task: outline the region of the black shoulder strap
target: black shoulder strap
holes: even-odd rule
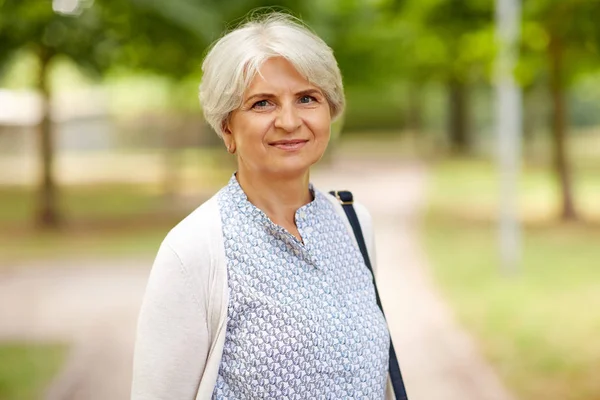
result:
[[[377,288],[374,271],[373,271],[365,241],[359,220],[353,205],[353,196],[351,192],[347,191],[331,191],[330,194],[339,200],[345,212],[353,231],[359,248],[362,254],[365,263],[373,277],[373,283],[375,291],[376,302],[385,318],[385,316]],[[389,363],[389,371],[396,400],[408,400],[404,384],[396,354],[392,343],[390,340]]]

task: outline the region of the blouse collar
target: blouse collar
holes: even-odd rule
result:
[[[249,201],[247,196],[238,181],[235,172],[230,179],[226,189],[234,203],[239,207],[241,212],[245,215],[250,216],[254,219],[264,223],[269,223],[275,225],[264,212]],[[327,201],[319,191],[315,190],[313,184],[309,182],[309,190],[313,196],[313,200],[298,209],[295,214],[296,222],[299,225],[303,224],[307,221],[316,216],[317,212]]]

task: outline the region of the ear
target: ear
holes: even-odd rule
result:
[[[232,154],[234,154],[236,149],[235,143],[228,121],[224,121],[222,125],[223,140],[228,152]]]
[[[226,143],[233,140],[232,132],[230,128],[229,122],[227,120],[223,122],[221,126],[222,128],[222,133],[223,139]]]
[[[222,128],[223,136],[230,136],[232,133],[229,124],[229,119],[226,119],[226,120],[222,122]]]

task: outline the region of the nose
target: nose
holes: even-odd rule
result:
[[[284,105],[280,108],[275,120],[274,124],[276,128],[279,128],[291,133],[297,130],[300,126],[302,122],[300,117],[298,111],[294,105]]]

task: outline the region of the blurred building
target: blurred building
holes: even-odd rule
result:
[[[100,88],[88,88],[80,90],[58,93],[53,103],[52,118],[55,124],[55,144],[57,150],[103,150],[116,148],[117,139],[111,134],[114,130],[114,124],[110,117],[108,107],[108,95]],[[37,93],[27,90],[12,90],[0,89],[0,154],[18,156],[22,155],[35,154],[36,143],[35,138],[35,129],[41,118],[41,101]]]

